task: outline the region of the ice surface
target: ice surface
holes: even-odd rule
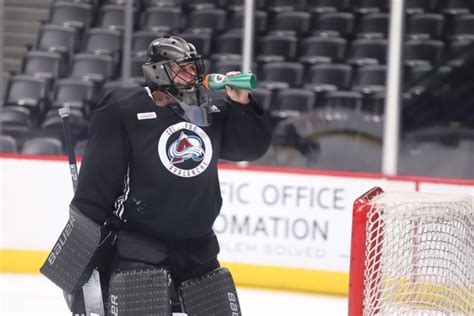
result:
[[[70,315],[62,296],[62,292],[52,283],[45,278],[39,275],[0,274],[0,316],[37,316],[41,315],[56,316],[65,316]],[[292,292],[274,291],[245,288],[238,288],[242,311],[244,316],[263,316],[268,315],[307,316],[313,315],[324,316],[338,316],[347,315],[347,299],[343,297],[325,296]]]

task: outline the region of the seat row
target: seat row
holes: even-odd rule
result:
[[[71,38],[64,32],[61,37],[54,37],[57,27],[51,25],[52,29],[40,33],[37,48],[25,55],[22,68],[23,73],[44,77],[50,80],[70,75],[77,77],[87,77],[91,80],[101,82],[115,77],[121,56],[121,47],[120,36],[113,31],[98,29],[91,29],[87,37],[86,45],[80,53],[65,57],[61,49]],[[387,56],[387,39],[358,39],[348,43],[344,38],[311,37],[298,41],[295,36],[268,35],[258,40],[255,55],[256,61],[260,64],[275,62],[297,61],[304,64],[337,63],[345,63],[359,66],[371,64],[385,64]],[[195,45],[204,58],[214,63],[221,61],[235,60],[237,65],[241,60],[242,42],[242,34],[233,32],[221,35],[216,42],[216,48],[212,50],[212,38],[202,33],[180,34],[187,40]],[[470,44],[470,41],[453,41],[447,48],[443,41],[433,40],[410,40],[405,42],[405,63],[410,66],[438,64],[442,59],[444,54],[448,56]],[[132,72],[141,76],[141,65],[146,59],[146,49],[149,44],[156,34],[152,33],[136,33],[134,37],[133,46]]]
[[[272,15],[262,10],[256,10],[256,30],[260,33],[279,31],[291,32],[297,35],[318,34],[322,32],[339,32],[335,35],[380,36],[386,36],[388,25],[389,14],[376,12],[360,16],[350,12],[328,12],[315,15],[304,9],[300,11],[292,11],[284,10]],[[214,8],[195,10],[188,13],[179,7],[162,7],[158,6],[134,11],[136,29],[177,33],[186,30],[204,31],[220,33],[227,30],[242,28],[244,10],[229,12],[223,9]],[[73,26],[81,30],[94,26],[115,29],[123,29],[125,12],[124,6],[107,4],[97,8],[97,17],[94,16],[94,8],[91,4],[79,3],[68,3],[58,2],[51,5],[49,20],[50,24]],[[450,24],[444,22],[449,17],[439,13],[420,13],[407,16],[408,29],[410,34],[427,34],[435,38],[442,36],[446,24],[446,33],[455,35],[464,30],[469,30],[471,14],[467,10],[466,14],[461,14],[449,20]]]
[[[296,10],[302,10],[319,13],[341,11],[349,11],[363,14],[370,13],[385,12],[389,10],[390,4],[390,0],[255,0],[256,8],[272,12],[276,12]],[[137,0],[133,0],[133,5],[138,8],[171,6],[190,10],[195,9],[223,8],[229,10],[240,10],[244,5],[244,0]],[[474,11],[474,7],[472,1],[468,0],[405,0],[405,10],[409,13],[438,12],[444,14],[464,14]],[[55,2],[65,2],[84,3],[93,5],[104,4],[124,5],[126,0],[55,0]]]

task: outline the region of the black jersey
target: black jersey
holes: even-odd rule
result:
[[[209,233],[222,205],[217,169],[218,158],[232,161],[255,160],[264,154],[268,148],[271,134],[268,121],[261,108],[253,101],[248,105],[239,104],[229,99],[215,100],[212,109],[212,124],[204,128],[185,121],[168,106],[157,107],[146,88],[124,88],[113,91],[105,96],[91,114],[89,140],[83,156],[76,193],[71,203],[98,223],[102,223],[114,212],[122,221],[124,229],[167,238],[191,238],[205,235]]]

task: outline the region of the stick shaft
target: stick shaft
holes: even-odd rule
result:
[[[65,144],[67,154],[69,163],[69,167],[72,180],[73,188],[74,192],[76,192],[78,175],[77,166],[73,143],[72,139],[72,135],[70,125],[70,111],[68,107],[64,107],[59,109],[59,113],[62,119],[63,130],[64,134]]]

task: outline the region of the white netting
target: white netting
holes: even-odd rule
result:
[[[367,215],[366,267],[364,273],[364,315],[474,315],[474,221],[473,198],[419,193],[385,193],[375,198]]]

